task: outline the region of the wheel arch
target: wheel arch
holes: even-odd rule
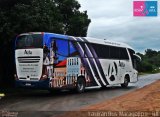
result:
[[[130,75],[129,74],[125,74],[124,79],[125,77],[128,81],[129,83],[130,81]]]

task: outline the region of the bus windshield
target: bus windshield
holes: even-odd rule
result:
[[[43,48],[43,35],[41,34],[31,34],[27,35],[22,35],[18,37],[17,36],[16,45],[16,49],[32,48]]]

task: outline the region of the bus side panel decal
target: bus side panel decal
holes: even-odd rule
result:
[[[92,78],[92,81],[94,86],[97,85],[101,86],[101,85],[98,80],[98,78],[97,80],[94,76],[94,72],[91,65],[89,60],[87,59],[89,58],[85,58],[83,57],[84,55],[83,51],[84,53],[84,51],[82,47],[79,43],[78,41],[75,46],[79,52],[81,57],[82,62],[84,66],[86,69],[87,74],[91,77],[89,78]],[[77,39],[73,37],[72,37],[75,41]],[[94,79],[94,80],[93,81],[93,79]]]
[[[91,64],[91,68],[92,67],[95,74],[95,75],[98,79],[101,79],[101,80],[99,80],[100,84],[102,85],[106,85],[104,81],[103,82],[101,81],[102,79],[100,77],[99,73],[98,75],[98,70],[96,68],[96,63],[93,57],[92,56],[91,58],[92,54],[87,45],[85,43],[85,49],[86,47],[85,52],[86,57],[89,59],[89,60]],[[78,41],[82,39],[77,38]]]
[[[95,74],[95,76],[98,80],[99,79],[101,78],[100,77],[97,70],[93,59],[95,58],[90,58],[89,56],[90,54],[88,48],[86,51],[87,58],[88,57],[91,64],[91,66]],[[106,85],[104,84],[103,84],[101,80],[99,80],[100,84],[102,85]]]
[[[82,47],[80,50],[80,45],[77,41],[77,45],[79,45],[79,47],[77,47],[77,49],[80,53],[81,59],[82,57],[82,62],[84,66],[86,69],[87,74],[89,75],[91,79],[95,78],[94,75],[91,71],[92,68],[90,63],[89,62],[88,58],[84,58],[83,55],[84,55],[82,51],[81,52]],[[93,81],[92,79],[93,83],[94,86],[98,84],[99,85],[100,85],[97,79],[97,82],[96,79]]]
[[[109,84],[106,78],[104,73],[100,62],[96,53],[94,49],[91,45],[88,45],[88,46],[90,49],[92,53],[94,58],[95,58],[97,65],[102,76],[107,85]],[[85,38],[81,38],[83,39],[87,42],[88,42]]]
[[[95,56],[96,54],[93,48],[91,48],[92,51],[96,61],[97,65],[102,76],[107,85],[109,84],[106,78],[103,70],[100,62],[97,56]]]

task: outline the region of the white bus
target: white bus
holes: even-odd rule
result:
[[[80,93],[86,90],[84,89],[105,87],[109,85],[119,84],[123,87],[127,87],[129,82],[138,82],[138,71],[136,70],[136,66],[137,60],[141,60],[139,56],[135,54],[135,51],[128,45],[123,43],[108,41],[109,40],[98,39],[86,37],[76,37],[70,36],[51,33],[42,32],[32,32],[30,33],[26,33],[18,35],[16,39],[15,46],[16,73],[15,75],[16,85],[18,87],[40,88],[45,89],[76,89]]]

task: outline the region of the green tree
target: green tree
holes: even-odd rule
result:
[[[1,16],[0,25],[0,35],[2,43],[6,43],[15,37],[19,33],[35,31],[50,32],[65,34],[76,36],[86,36],[87,34],[88,27],[91,21],[88,17],[87,12],[88,11],[81,12],[79,11],[80,5],[76,0],[11,0],[4,0],[0,1],[0,18]]]
[[[1,39],[0,48],[0,52],[2,55],[0,59],[0,83],[2,82],[2,78],[9,79],[13,76],[14,62],[14,56],[13,58],[14,53],[13,49],[14,41],[15,38],[18,34],[26,32],[51,32],[55,33],[66,34],[76,36],[86,36],[88,27],[91,21],[88,17],[87,13],[86,11],[82,12],[79,11],[80,5],[76,0],[1,0],[0,3],[0,41]],[[9,65],[11,66],[6,66]]]
[[[157,55],[159,53],[156,51],[151,49],[147,49],[146,51],[145,49],[145,55],[149,57],[152,57]]]
[[[138,68],[140,72],[158,72],[160,67],[160,51],[153,50],[151,49],[147,49],[146,51],[145,49],[145,54],[137,53],[137,54],[141,56],[142,60],[140,64],[138,64]]]
[[[64,33],[69,35],[78,36],[86,36],[87,34],[88,27],[91,21],[88,17],[87,12],[88,11],[81,12],[79,11],[80,5],[78,2],[79,1],[73,0],[55,0],[56,5],[59,10],[60,13],[62,18]]]

